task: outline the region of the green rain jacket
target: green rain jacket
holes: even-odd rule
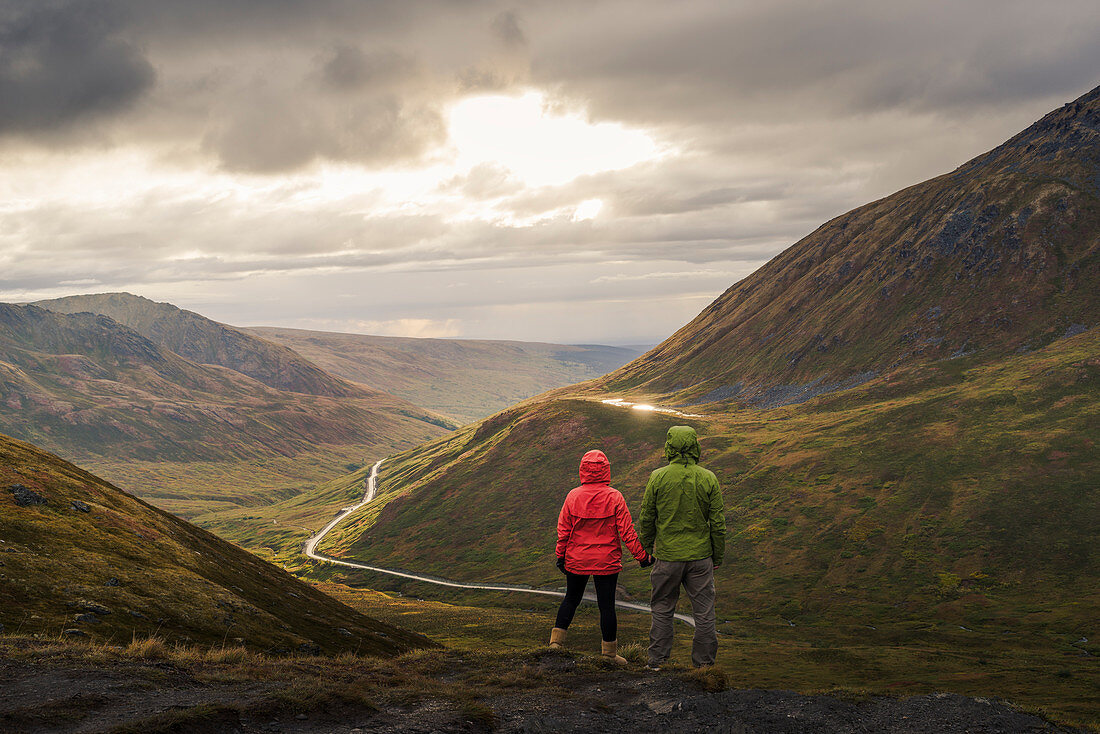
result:
[[[725,524],[723,498],[716,476],[710,471],[698,465],[700,450],[696,430],[687,426],[674,426],[668,430],[664,453],[670,464],[652,472],[645,490],[638,527],[638,532],[642,545],[658,559],[666,561],[690,561],[711,557],[717,566],[723,561],[725,542]]]

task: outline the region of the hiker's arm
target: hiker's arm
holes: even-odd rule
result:
[[[639,516],[638,533],[641,544],[646,550],[652,554],[656,533],[656,488],[652,474],[644,492],[641,512]]]
[[[627,547],[635,559],[639,561],[644,561],[648,555],[640,542],[627,506],[625,500],[620,496],[616,504],[615,512],[617,529],[620,538]]]
[[[709,521],[713,563],[716,568],[723,562],[725,546],[725,531],[724,500],[722,492],[716,478],[712,477],[712,489],[710,496]]]
[[[573,520],[571,514],[568,512],[567,505],[563,505],[559,515],[557,526],[557,531],[556,556],[559,558],[564,558],[566,554],[566,549],[573,526]]]

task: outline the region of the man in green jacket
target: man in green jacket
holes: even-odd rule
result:
[[[725,521],[722,493],[715,475],[698,464],[700,449],[695,429],[687,426],[674,426],[668,430],[664,453],[670,464],[652,472],[644,493],[638,531],[642,545],[656,560],[651,571],[652,594],[651,598],[652,618],[647,668],[656,669],[669,657],[672,644],[674,614],[682,584],[690,600],[695,624],[691,661],[697,668],[714,664],[717,650],[714,569],[722,563],[724,552]]]

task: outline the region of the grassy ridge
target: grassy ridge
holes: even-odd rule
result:
[[[735,620],[765,619],[784,624],[838,626],[857,631],[866,625],[899,624],[961,626],[984,633],[1057,641],[1059,653],[1080,654],[1071,643],[1086,636],[1091,653],[1100,653],[1093,628],[1100,603],[1096,516],[1100,516],[1100,497],[1094,480],[1100,473],[1100,333],[1095,330],[989,366],[962,359],[905,369],[855,390],[772,411],[733,410],[698,421],[705,464],[717,472],[725,490],[728,530],[727,561],[716,577],[724,614]],[[538,585],[559,583],[552,563],[554,522],[564,493],[575,484],[576,461],[587,448],[602,447],[613,460],[613,484],[622,490],[636,513],[647,473],[658,465],[664,431],[675,419],[617,409],[587,400],[556,399],[508,411],[383,464],[380,486],[385,507],[338,526],[322,548],[325,552],[462,579],[511,580]],[[625,593],[645,598],[645,576],[627,573],[622,580]]]
[[[210,320],[196,313],[127,293],[104,293],[73,296],[36,302],[35,306],[65,314],[85,312],[101,314],[137,332],[159,346],[196,363],[220,365],[241,373],[275,389],[333,397],[353,397],[359,390],[319,368],[292,350],[256,337],[236,328]]]
[[[95,640],[121,643],[155,634],[167,642],[204,645],[237,644],[256,649],[351,651],[391,654],[430,644],[427,640],[362,615],[234,545],[151,506],[84,471],[30,445],[0,435],[0,631],[52,638],[71,628]],[[46,503],[18,505],[12,489],[34,493]]]

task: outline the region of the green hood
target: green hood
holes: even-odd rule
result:
[[[673,426],[668,430],[665,448],[665,456],[668,461],[690,464],[698,463],[700,456],[700,449],[696,432],[694,428],[687,426]]]
[[[675,426],[668,430],[665,452],[668,464],[652,472],[646,486],[637,530],[643,546],[661,561],[691,561],[711,557],[715,565],[720,565],[724,557],[725,539],[725,519],[722,493],[715,474],[699,465],[700,449],[696,431],[689,426]]]

